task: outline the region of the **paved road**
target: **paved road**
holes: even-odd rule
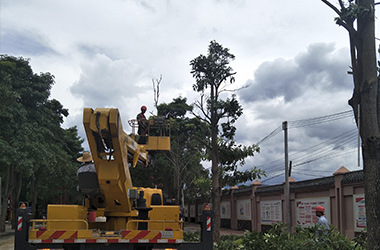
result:
[[[6,231],[1,233],[0,234],[0,250],[14,250],[14,232],[11,228],[10,225],[6,225]],[[192,223],[188,223],[186,222],[184,227],[184,231],[191,232],[198,231],[202,230],[200,228],[200,224]],[[242,235],[245,233],[242,231],[233,230],[229,229],[221,228],[221,233],[222,235],[229,234],[235,234]]]
[[[200,225],[200,224],[185,222],[184,227],[184,231],[190,232],[199,231],[201,230]],[[244,235],[244,231],[234,230],[225,228],[221,228],[220,231],[221,235],[235,234],[238,235]]]
[[[0,241],[0,249],[3,250],[14,250],[14,237],[15,236],[11,235],[5,238],[1,238]]]
[[[1,233],[0,234],[0,249],[3,250],[14,250],[14,233],[10,226],[11,225],[6,225],[6,231]]]

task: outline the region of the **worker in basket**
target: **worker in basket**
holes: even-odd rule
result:
[[[148,122],[144,114],[146,113],[147,107],[146,106],[142,106],[141,108],[141,112],[137,115],[138,129],[138,135],[140,136],[138,142],[138,144],[146,144],[146,134],[148,126]]]

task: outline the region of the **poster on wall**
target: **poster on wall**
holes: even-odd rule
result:
[[[261,224],[265,224],[270,225],[277,222],[282,221],[282,204],[281,200],[273,200],[269,201],[261,201],[260,204]]]
[[[184,217],[188,217],[188,207],[186,204],[183,208],[183,215]]]
[[[318,222],[318,218],[315,214],[317,205],[318,206],[323,206],[325,209],[325,216],[327,220],[331,223],[330,212],[330,204],[329,197],[321,197],[317,198],[296,199],[296,224],[303,227],[309,227],[314,226],[314,224]]]
[[[190,217],[195,218],[195,205],[191,205],[190,208]]]
[[[244,200],[239,200],[236,202],[237,210],[237,219],[240,220],[251,220],[251,201],[250,199],[246,199]]]
[[[198,207],[198,212],[197,210],[199,216],[200,214],[201,216],[204,206],[203,205],[199,204]]]
[[[353,195],[354,205],[354,223],[355,223],[354,227],[354,231],[359,232],[364,230],[366,226],[366,215],[365,202],[365,198],[364,194],[359,194],[361,195]]]
[[[226,202],[221,202],[221,218],[224,219],[231,219],[231,211],[230,202],[228,201],[224,201]]]

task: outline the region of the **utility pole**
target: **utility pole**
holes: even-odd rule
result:
[[[290,207],[290,198],[289,179],[289,167],[288,162],[289,164],[288,155],[288,124],[285,120],[282,124],[282,128],[284,131],[284,139],[285,159],[285,223],[287,226],[288,232],[291,232]]]

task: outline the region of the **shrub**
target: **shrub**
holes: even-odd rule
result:
[[[201,236],[200,231],[196,231],[194,232],[184,232],[183,234],[183,238],[184,242],[200,242],[200,240]]]
[[[266,233],[254,231],[254,232],[245,231],[244,236],[236,235],[222,235],[219,243],[214,243],[214,250],[305,250],[303,249],[312,250],[360,250],[364,249],[365,241],[364,239],[356,240],[357,239],[351,240],[339,232],[336,228],[331,225],[327,235],[324,235],[317,239],[316,238],[317,227],[315,226],[308,228],[297,227],[295,233],[291,234],[287,232],[286,225],[282,223],[273,224],[271,229]],[[193,242],[200,241],[200,232],[188,233],[190,232],[184,232],[184,242]]]

